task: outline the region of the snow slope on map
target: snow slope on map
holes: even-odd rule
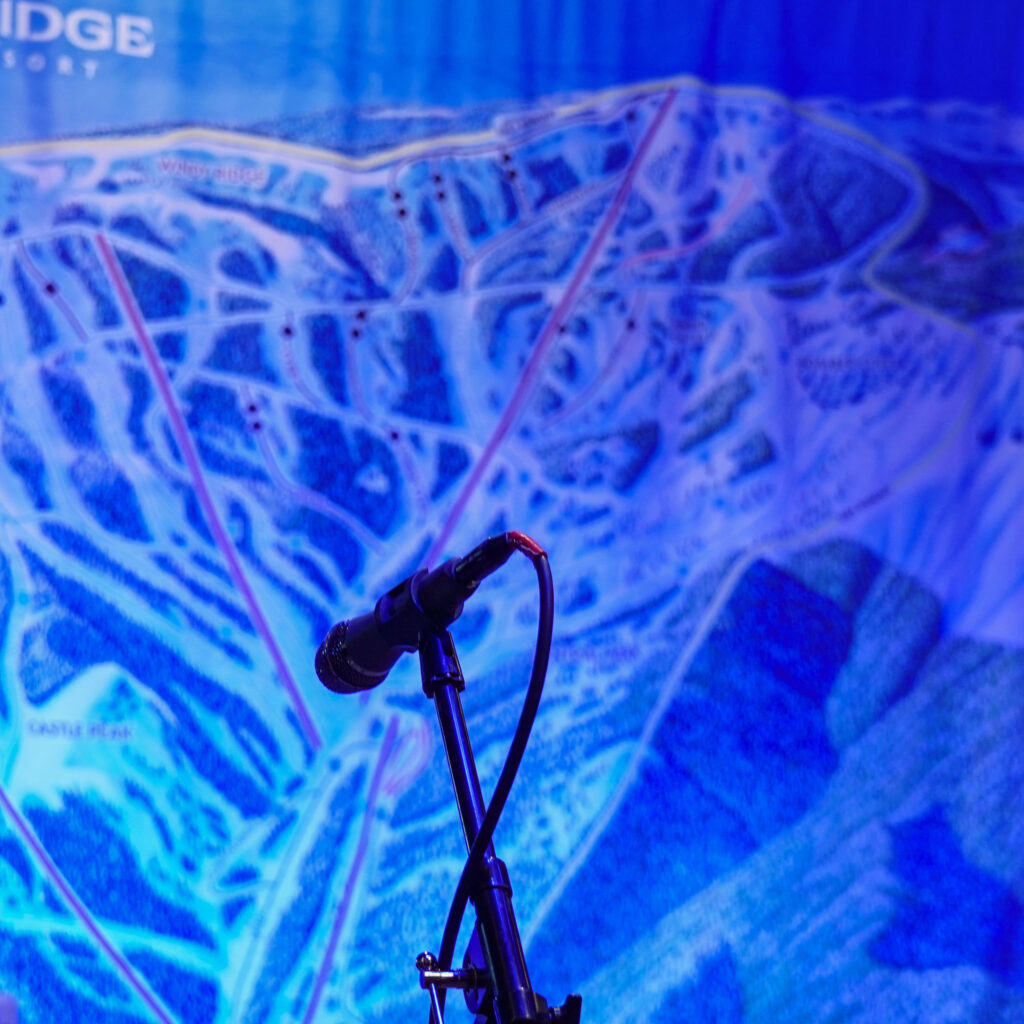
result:
[[[1020,791],[1009,741],[1020,718],[1021,521],[1024,157],[1018,136],[992,147],[990,115],[960,108],[792,106],[772,95],[682,81],[510,110],[475,111],[406,136],[398,113],[347,155],[323,144],[337,128],[331,117],[236,134],[199,128],[0,151],[0,574],[2,774],[0,989],[16,996],[23,1021],[381,1021],[427,1010],[412,958],[436,944],[463,853],[447,775],[412,659],[366,698],[338,697],[316,682],[311,656],[332,622],[364,611],[394,582],[507,528],[527,531],[549,551],[558,593],[555,650],[536,734],[498,837],[538,986],[553,1003],[580,987],[594,1020],[877,1020],[954,1004],[960,1019],[1019,1020],[1024,973],[1018,870]],[[521,559],[482,585],[453,630],[467,676],[466,710],[485,788],[494,782],[522,700],[536,626],[534,575]],[[985,909],[969,922],[946,912],[967,900]]]

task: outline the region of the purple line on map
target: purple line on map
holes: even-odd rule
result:
[[[632,161],[605,215],[583,257],[568,284],[562,298],[546,322],[518,381],[515,390],[496,427],[457,498],[424,560],[425,565],[434,564],[442,553],[456,525],[476,489],[480,484],[498,449],[515,423],[539,373],[541,365],[569,312],[575,303],[580,289],[602,249],[608,234],[631,191],[633,182],[646,156],[647,152],[676,96],[677,90],[668,91],[649,127],[636,150]]]
[[[49,879],[95,942],[101,948],[125,981],[136,993],[162,1024],[176,1024],[152,994],[139,979],[130,965],[106,937],[86,907],[63,877],[60,871],[13,804],[4,790],[0,786],[0,803]]]
[[[392,718],[387,729],[371,782],[356,851],[337,912],[333,923],[326,950],[315,980],[313,991],[301,1024],[310,1024],[317,1010],[322,993],[331,971],[340,935],[349,911],[357,882],[368,850],[371,829],[375,817],[376,803],[382,786],[384,771],[395,745],[397,730],[397,718]]]
[[[205,480],[195,447],[156,350],[113,249],[103,235],[97,235],[96,240],[101,256],[130,321],[167,410],[175,438],[186,462],[203,512],[217,545],[225,559],[232,579],[245,601],[254,626],[270,653],[280,678],[290,698],[303,729],[314,749],[322,748],[323,743],[280,648],[243,570],[239,558],[223,524]]]

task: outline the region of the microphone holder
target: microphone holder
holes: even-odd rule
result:
[[[493,842],[488,843],[478,870],[470,881],[469,896],[478,918],[463,970],[443,970],[431,953],[422,953],[417,959],[421,987],[430,991],[432,1024],[443,1024],[444,991],[448,988],[464,989],[468,1008],[477,1015],[475,1024],[579,1024],[581,1004],[579,995],[570,995],[561,1007],[552,1007],[532,989],[512,902],[512,890],[506,866],[495,854]],[[419,650],[422,684],[425,695],[434,702],[467,849],[471,849],[484,820],[486,807],[477,773],[460,696],[465,684],[452,636],[447,630],[437,630],[421,636]]]

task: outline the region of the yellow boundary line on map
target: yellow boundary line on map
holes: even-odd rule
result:
[[[43,155],[88,145],[101,149],[137,144],[141,149],[203,141],[214,144],[239,145],[313,159],[353,170],[370,170],[444,146],[472,146],[497,140],[504,135],[496,126],[482,131],[433,136],[407,143],[362,157],[349,156],[333,150],[237,131],[204,127],[198,125],[154,133],[133,132],[111,135],[86,135],[0,145],[0,156]],[[672,89],[684,89],[716,96],[769,100],[808,120],[817,122],[885,152],[890,158],[915,171],[914,165],[900,154],[889,150],[872,137],[848,124],[834,120],[766,87],[750,86],[717,86],[691,75],[681,75],[608,88],[547,108],[555,118],[565,118],[627,96],[642,96]],[[534,106],[509,109],[510,116],[538,109]]]

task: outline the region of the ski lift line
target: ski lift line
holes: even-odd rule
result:
[[[76,315],[62,295],[54,282],[48,279],[36,265],[24,242],[20,240],[17,244],[18,256],[34,281],[46,294],[46,298],[57,307],[80,341],[84,344],[88,341],[87,333]]]
[[[396,745],[398,726],[398,716],[393,716],[389,722],[371,782],[356,849],[338,908],[333,921],[326,949],[315,979],[312,993],[301,1024],[311,1024],[317,1012],[322,994],[334,966],[334,958],[343,928],[353,901],[354,892],[365,862],[379,799],[385,777],[385,769]]]
[[[610,205],[582,259],[572,276],[559,303],[544,325],[532,352],[519,378],[512,396],[491,436],[449,512],[427,554],[423,564],[432,565],[442,552],[474,493],[483,480],[497,451],[517,420],[527,399],[532,392],[541,367],[559,333],[558,329],[574,306],[584,282],[592,269],[631,191],[634,180],[679,91],[673,88],[668,91],[642,140],[634,152],[634,156]]]
[[[95,943],[100,948],[119,974],[161,1024],[178,1024],[155,995],[142,980],[122,954],[112,944],[84,904],[74,891],[31,828],[16,808],[4,789],[0,785],[0,804],[30,850],[34,859]]]
[[[205,480],[197,452],[156,350],[113,249],[104,235],[95,236],[101,257],[142,351],[149,369],[163,400],[174,435],[190,473],[196,494],[216,544],[225,559],[231,578],[244,600],[255,628],[271,656],[280,679],[286,690],[306,736],[315,751],[323,748],[323,741],[306,705],[274,635],[243,569],[237,552],[224,526]]]

